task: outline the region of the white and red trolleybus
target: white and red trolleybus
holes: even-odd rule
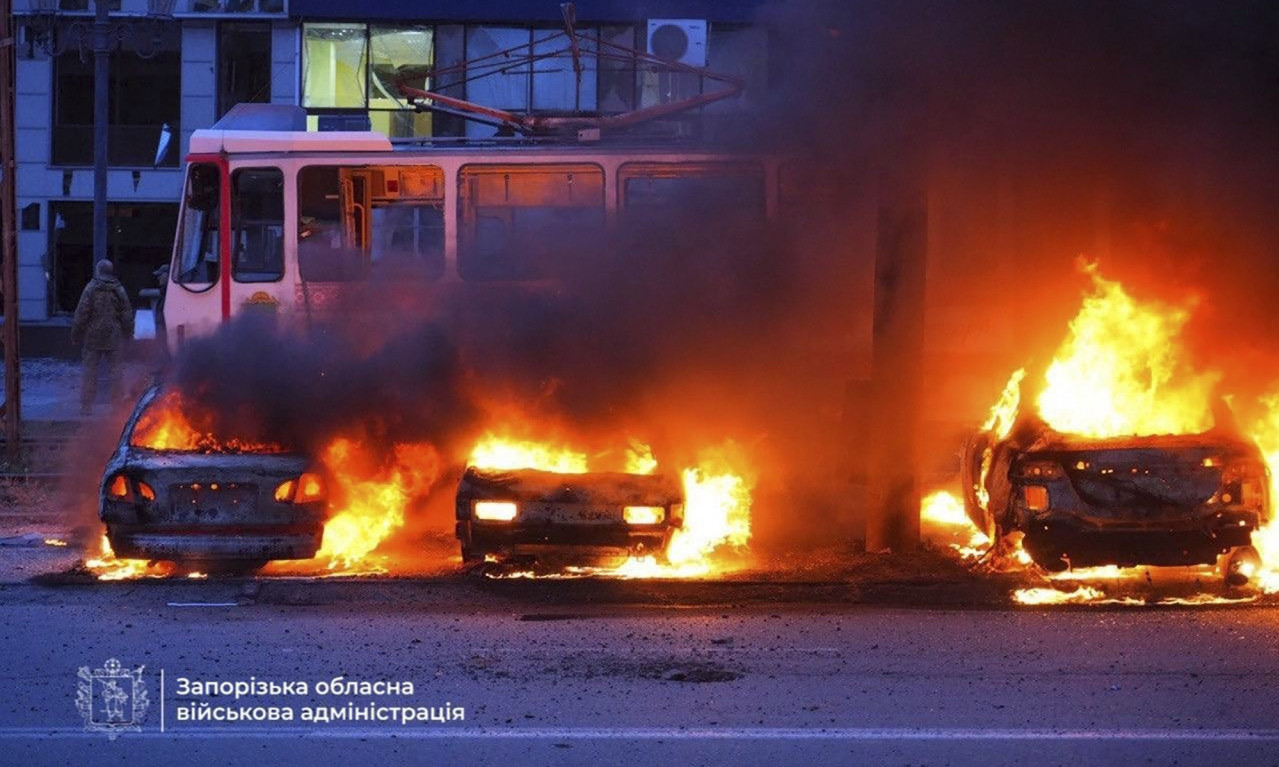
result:
[[[638,143],[514,140],[395,144],[379,133],[262,129],[272,124],[298,128],[298,107],[253,105],[253,109],[237,108],[212,129],[193,132],[163,315],[170,348],[195,335],[207,333],[249,307],[274,309],[285,320],[311,310],[314,298],[381,274],[432,284],[425,297],[465,282],[546,280],[556,278],[556,249],[590,231],[602,231],[628,217],[652,216],[672,206],[704,205],[706,215],[759,222],[775,218],[795,175],[787,165],[767,155]]]

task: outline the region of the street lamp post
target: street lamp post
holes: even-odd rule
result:
[[[109,142],[109,55],[113,48],[112,31],[108,13],[108,0],[95,0],[95,18],[92,34],[92,49],[94,57],[94,183],[92,251],[94,264],[107,257],[107,162]]]

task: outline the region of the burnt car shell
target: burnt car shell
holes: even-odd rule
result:
[[[1218,563],[1218,558],[1250,544],[1252,533],[1271,519],[1268,470],[1258,447],[1228,428],[1196,434],[1092,439],[1060,433],[1041,426],[1029,443],[996,444],[987,485],[994,525],[1000,532],[1023,531],[1023,547],[1037,564],[1054,571],[1070,566],[1120,565],[1180,566]]]
[[[249,569],[274,559],[304,559],[314,557],[322,541],[326,507],[322,500],[297,503],[275,499],[280,484],[301,478],[310,465],[306,457],[293,453],[208,453],[150,449],[131,444],[139,419],[159,394],[158,386],[145,392],[126,424],[116,451],[106,466],[100,490],[100,515],[113,551],[118,557],[170,561],[214,569]]]
[[[456,497],[456,534],[460,541],[464,561],[531,559],[546,563],[595,562],[620,555],[639,554],[662,557],[674,531],[683,525],[683,495],[679,484],[667,476],[618,473],[565,474],[532,470],[484,470],[471,467],[464,472]],[[477,503],[514,504],[514,517],[508,520],[480,519],[476,514]],[[661,520],[642,523],[627,522],[626,507],[661,508]]]

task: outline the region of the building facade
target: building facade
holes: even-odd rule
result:
[[[524,114],[616,113],[717,87],[697,76],[646,73],[584,51],[581,79],[566,65],[512,67],[475,80],[458,74],[429,83],[418,73],[429,67],[448,67],[528,45],[536,55],[542,39],[564,28],[558,4],[504,0],[479,4],[452,0],[427,4],[398,0],[375,3],[355,14],[350,3],[331,0],[177,0],[170,10],[154,0],[107,0],[120,46],[110,54],[108,185],[108,250],[132,298],[142,307],[139,291],[155,285],[153,272],[170,258],[183,165],[191,131],[211,126],[237,102],[296,104],[306,108],[309,130],[374,129],[396,139],[438,136],[487,137],[495,128],[451,115],[414,112],[398,93],[397,78],[487,105]],[[17,56],[16,129],[20,319],[25,323],[64,325],[92,271],[93,161],[93,54],[76,43],[93,19],[93,0],[42,0],[15,11],[22,31]],[[766,84],[768,35],[751,22],[759,0],[618,2],[610,0],[578,7],[577,29],[615,43],[644,50],[664,44],[653,20],[671,20],[687,36],[679,53],[684,61],[745,78],[748,94],[758,94]],[[749,96],[705,108],[711,114],[751,109]],[[151,13],[158,8],[171,12],[161,19]]]

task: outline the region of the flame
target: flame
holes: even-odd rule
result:
[[[1092,587],[1083,585],[1069,592],[1047,587],[1036,587],[1019,589],[1014,592],[1013,598],[1018,604],[1033,605],[1064,604],[1076,604],[1096,602],[1105,598],[1104,592]]]
[[[1093,284],[1046,372],[1043,388],[1033,403],[1039,416],[1054,430],[1093,438],[1200,433],[1213,426],[1212,401],[1220,374],[1192,369],[1180,335],[1191,314],[1187,308],[1134,300],[1119,283],[1102,278],[1095,263],[1082,265]],[[1049,581],[1078,584],[1070,591],[1049,587],[1022,588],[1014,592],[1014,601],[1029,605],[1098,603],[1131,605],[1233,603],[1250,599],[1201,594],[1190,598],[1174,597],[1152,601],[1131,597],[1109,598],[1097,584],[1107,582],[1133,582],[1143,578],[1147,569],[1109,566],[1073,569],[1043,576]],[[966,559],[985,559],[990,543],[967,523],[960,500],[947,492],[925,497],[920,516],[935,528],[949,529],[951,536],[971,534],[972,542],[950,544]],[[997,441],[1008,436],[1021,406],[1020,388],[1026,371],[1015,370],[982,427]],[[1252,536],[1264,562],[1275,562],[1251,574],[1251,580],[1265,592],[1279,591],[1279,526],[1272,524]],[[1254,436],[1271,466],[1279,465],[1279,397],[1266,403],[1270,416],[1257,426]],[[991,468],[991,450],[982,456],[975,499],[984,509],[989,502],[985,480]],[[1009,564],[1033,565],[1015,536],[1010,536],[997,548],[1007,551]],[[1279,484],[1272,471],[1272,497],[1279,498]]]
[[[707,556],[721,546],[744,547],[750,538],[751,489],[745,477],[725,469],[712,469],[705,463],[700,467],[685,469],[682,473],[685,501],[683,526],[674,533],[667,551],[667,558],[675,568],[706,562]]]
[[[170,391],[163,394],[150,404],[139,419],[131,438],[131,444],[136,447],[159,450],[212,453],[274,453],[285,452],[280,444],[256,442],[238,439],[220,439],[193,426],[188,417],[187,404],[178,392]]]
[[[46,546],[57,547],[68,547],[68,542],[64,540],[55,538],[46,538],[42,540]]]
[[[997,439],[1004,439],[1010,432],[1020,407],[1021,384],[1026,374],[1025,368],[1019,368],[1010,377],[994,406],[993,405],[982,427],[982,431],[991,431]]]
[[[1212,426],[1211,395],[1220,375],[1191,370],[1179,336],[1190,315],[1186,309],[1135,301],[1118,283],[1101,278],[1094,263],[1084,266],[1094,285],[1069,327],[1069,333],[1046,372],[1046,385],[1036,402],[1040,416],[1056,430],[1096,438],[1135,435],[1202,433]]]
[[[633,474],[650,474],[657,469],[658,463],[651,448],[646,444],[633,440],[627,450],[625,472]]]
[[[384,573],[388,569],[385,557],[378,554],[379,546],[404,526],[409,507],[428,492],[440,475],[442,462],[436,449],[428,443],[396,443],[389,459],[383,460],[370,451],[366,443],[348,438],[338,438],[328,445],[322,457],[331,484],[330,497],[334,500],[331,515],[325,525],[323,542],[314,559],[301,562],[276,561],[268,568],[273,573],[315,574],[318,567],[329,574],[340,575]]]
[[[953,539],[947,544],[965,560],[978,560],[989,550],[991,541],[984,533],[976,529],[965,513],[963,503],[957,495],[948,491],[940,490],[929,494],[922,499],[920,515],[921,522],[926,530],[938,531],[946,537]]]
[[[1099,589],[1084,585],[1072,591],[1062,591],[1053,588],[1037,587],[1019,589],[1014,592],[1013,598],[1016,603],[1027,605],[1083,604],[1135,606],[1196,606],[1250,603],[1256,601],[1256,596],[1224,597],[1206,593],[1194,594],[1188,597],[1168,596],[1147,599],[1133,596],[1109,597]]]
[[[1279,592],[1279,522],[1274,511],[1274,504],[1279,503],[1279,394],[1271,394],[1261,398],[1260,404],[1265,414],[1253,423],[1251,436],[1257,444],[1270,471],[1270,485],[1271,520],[1263,527],[1253,533],[1252,540],[1262,562],[1261,568],[1248,577],[1262,592],[1267,594]]]
[[[99,553],[85,560],[84,567],[96,575],[98,580],[111,581],[141,578],[166,578],[175,574],[176,568],[170,563],[165,562],[151,563],[146,560],[136,559],[120,559],[115,556],[107,536],[103,534],[100,539]]]
[[[685,498],[682,527],[674,531],[663,561],[654,556],[631,556],[617,567],[567,567],[560,573],[538,577],[689,578],[702,576],[725,567],[723,563],[714,561],[714,556],[724,549],[745,549],[751,536],[750,517],[753,482],[733,466],[739,461],[728,458],[730,450],[707,451],[697,466],[684,469],[681,474]],[[470,463],[478,468],[499,469],[533,469],[566,473],[584,473],[591,470],[587,454],[569,447],[503,437],[490,433],[471,452]],[[649,474],[657,470],[659,464],[648,444],[631,439],[625,458],[625,472],[636,474]],[[517,571],[496,576],[506,578],[535,577],[532,571]]]
[[[586,454],[568,448],[488,433],[473,449],[468,463],[476,468],[505,470],[528,469],[570,474],[587,472],[588,460]]]

